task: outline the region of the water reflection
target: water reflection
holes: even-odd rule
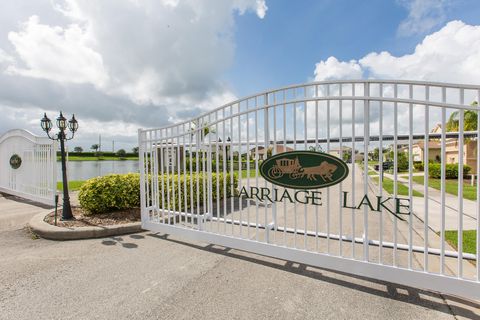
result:
[[[113,173],[121,173],[119,174],[134,172],[139,172],[138,167],[138,161],[134,160],[116,161],[72,161],[67,163],[67,174],[69,180],[86,180],[93,177],[106,175]],[[61,164],[59,161],[57,164],[57,180],[61,181],[62,177],[61,168]]]

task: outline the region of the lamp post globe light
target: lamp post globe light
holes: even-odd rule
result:
[[[73,217],[68,190],[68,184],[66,172],[66,164],[65,145],[65,141],[73,139],[75,133],[78,129],[78,123],[73,114],[72,117],[67,123],[67,119],[63,115],[61,111],[60,114],[56,121],[57,128],[59,129],[58,133],[54,134],[49,134],[52,129],[52,122],[47,116],[44,112],[44,116],[41,120],[41,125],[42,129],[46,132],[48,137],[52,140],[56,140],[60,142],[62,170],[63,194],[63,201],[62,220],[69,220],[73,219]],[[66,134],[67,126],[72,134],[70,138],[67,138],[67,132]]]

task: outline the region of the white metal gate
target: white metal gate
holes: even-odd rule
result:
[[[472,173],[480,172],[479,138],[478,111],[479,86],[410,81],[355,80],[310,83],[285,87],[240,99],[189,121],[158,129],[139,130],[142,224],[145,229],[178,235],[265,255],[387,281],[480,300],[480,255],[463,251],[463,230],[480,231],[478,179],[464,196],[464,162],[470,164]],[[348,161],[350,175],[339,184],[321,190],[321,205],[305,204],[301,201],[268,201],[258,193],[278,187],[262,178],[258,170],[264,158],[290,150],[314,150],[335,155]],[[458,248],[446,241],[453,234],[445,230],[458,230]],[[247,190],[257,189],[257,196],[238,197],[243,187]],[[458,169],[450,168],[449,162],[459,162]],[[452,170],[458,170],[458,178],[451,180]],[[424,172],[417,162],[432,163],[424,166]],[[439,190],[427,187],[429,183],[439,186]],[[478,254],[480,242],[477,236],[475,246]],[[429,178],[429,174],[438,175],[438,179]],[[451,194],[453,187],[459,196]]]
[[[7,132],[0,137],[0,191],[49,205],[54,205],[54,196],[56,192],[56,146],[54,142],[47,138],[36,136],[25,130],[15,129]]]

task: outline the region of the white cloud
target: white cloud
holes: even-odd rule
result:
[[[339,61],[333,56],[316,64],[314,74],[316,80],[359,78],[362,74],[374,78],[417,80],[479,84],[478,70],[480,70],[480,26],[468,25],[460,21],[451,21],[440,30],[425,37],[423,41],[415,47],[414,52],[401,56],[395,56],[385,51],[380,53],[372,52],[358,60],[352,60],[347,62]]]
[[[396,57],[387,52],[377,53],[371,53],[359,60],[361,65],[364,70],[368,70],[371,77],[439,81],[478,84],[479,80],[478,71],[480,68],[480,26],[475,26],[467,25],[460,21],[452,21],[440,30],[428,36],[417,46],[412,54]]]
[[[446,15],[445,11],[451,0],[399,0],[398,2],[408,10],[408,15],[406,19],[401,22],[398,28],[399,35],[404,36],[423,34],[432,30],[446,21]]]
[[[8,37],[16,51],[21,61],[25,64],[25,68],[12,65],[7,69],[8,73],[38,78],[42,78],[60,82],[85,83],[91,83],[101,88],[109,78],[104,67],[101,55],[90,48],[88,43],[92,41],[88,36],[78,25],[73,24],[65,28],[40,24],[38,16],[31,16],[27,22],[23,24],[21,32],[9,32]]]
[[[315,69],[314,73],[316,81],[320,81],[336,79],[358,79],[362,78],[362,69],[358,62],[353,60],[347,62],[341,61],[343,62],[338,61],[335,57],[331,56],[326,61],[321,61],[315,65]]]
[[[137,134],[133,127],[158,127],[170,122],[186,119],[235,99],[227,83],[220,79],[233,60],[235,47],[234,36],[236,15],[251,12],[264,19],[267,8],[264,0],[227,0],[223,1],[175,0],[107,0],[99,2],[95,0],[59,0],[35,2],[31,10],[20,10],[14,5],[5,7],[12,17],[6,12],[0,13],[11,21],[5,29],[8,34],[8,42],[0,42],[0,113],[5,107],[17,108],[20,112],[61,109],[70,114],[75,112],[80,121],[96,124],[91,129],[102,127],[101,122],[108,128],[116,124],[130,134]],[[30,129],[37,124],[23,122]]]

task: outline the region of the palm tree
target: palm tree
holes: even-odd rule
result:
[[[200,138],[202,142],[206,136],[210,133],[216,133],[215,129],[214,128],[209,126],[207,121],[207,123],[205,123],[203,129],[202,128],[200,134],[201,132]],[[192,138],[196,133],[196,131],[200,125],[199,121],[198,119],[193,121],[193,125],[190,129],[191,134]]]
[[[478,123],[477,122],[477,111],[473,110],[464,110],[464,126],[463,131],[472,131],[477,130]],[[446,132],[459,132],[459,111],[454,111],[450,116],[446,124]],[[470,105],[477,106],[479,102],[475,101]]]

